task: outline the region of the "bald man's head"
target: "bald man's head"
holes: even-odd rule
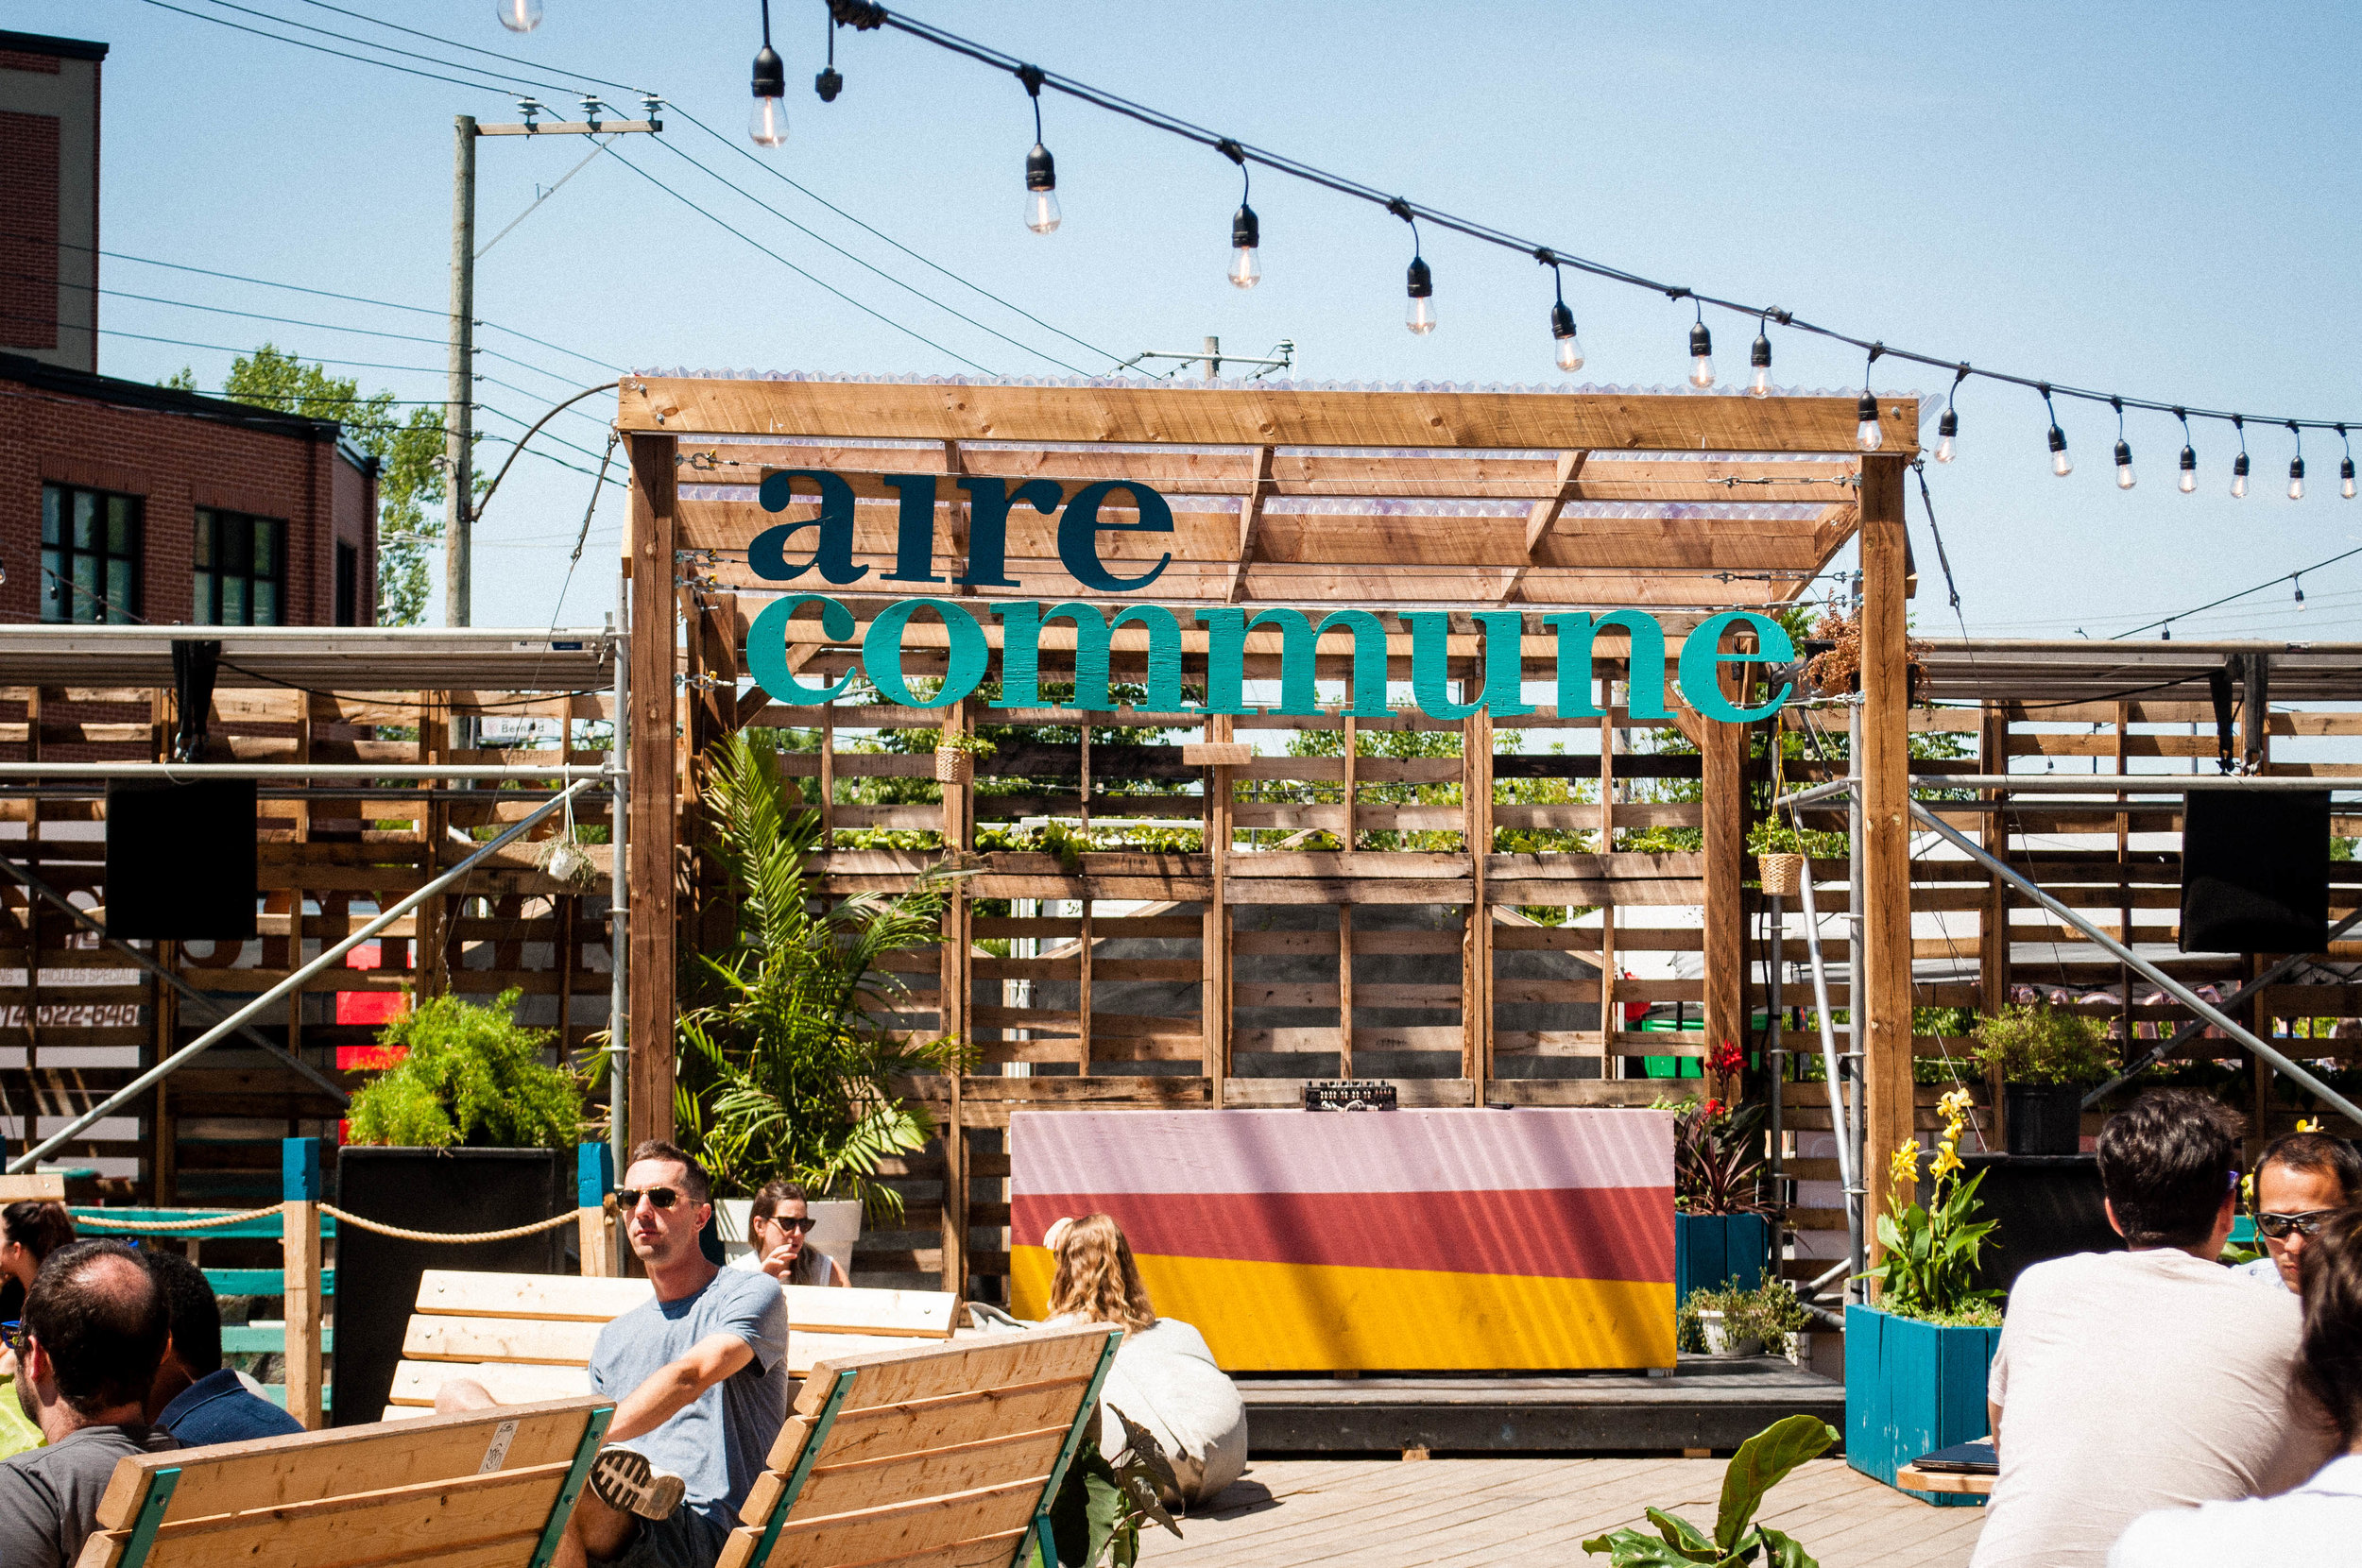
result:
[[[169,1322],[166,1302],[153,1276],[132,1249],[117,1241],[92,1241],[65,1247],[48,1255],[26,1300],[23,1323],[51,1363],[59,1395],[83,1417],[144,1400],[164,1351]]]

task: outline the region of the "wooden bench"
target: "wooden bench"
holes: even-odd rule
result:
[[[613,1414],[611,1401],[572,1399],[121,1458],[96,1510],[100,1529],[88,1539],[76,1568],[356,1568],[397,1561],[404,1568],[542,1568],[550,1559]]]
[[[1108,1324],[977,1338],[950,1347],[916,1346],[829,1359],[813,1370],[720,1558],[718,1568],[823,1568],[858,1563],[866,1568],[1035,1568],[1028,1542],[1040,1541],[1045,1564],[1058,1561],[1049,1532],[1048,1508],[1080,1443],[1093,1440],[1097,1400],[1122,1332]]]
[[[384,1416],[392,1421],[431,1409],[437,1389],[448,1377],[472,1377],[503,1404],[589,1395],[589,1357],[600,1330],[614,1318],[650,1299],[653,1288],[646,1280],[440,1270],[424,1271]],[[802,1377],[823,1359],[904,1346],[913,1338],[940,1341],[953,1338],[956,1299],[951,1293],[784,1286],[791,1323],[788,1359],[791,1375]]]

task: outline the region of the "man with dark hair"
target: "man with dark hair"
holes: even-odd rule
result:
[[[223,1366],[221,1321],[216,1299],[201,1270],[182,1256],[149,1250],[141,1254],[165,1299],[169,1320],[168,1342],[145,1402],[148,1420],[171,1433],[183,1446],[194,1447],[298,1433],[305,1429],[291,1414],[248,1389],[238,1373]]]
[[[2319,1404],[2296,1385],[2301,1321],[2294,1297],[2268,1298],[2217,1262],[2236,1213],[2240,1116],[2193,1091],[2149,1091],[2102,1128],[2097,1156],[2109,1218],[2130,1251],[2079,1254],[2032,1265],[2016,1277],[1989,1378],[1990,1414],[2001,1465],[1971,1568],[2103,1568],[2112,1543],[2134,1518],[2152,1509],[2278,1492],[2306,1478],[2337,1443]]]
[[[10,1568],[69,1568],[95,1525],[95,1510],[119,1457],[178,1448],[176,1439],[146,1424],[145,1401],[168,1338],[168,1317],[163,1294],[136,1252],[117,1241],[94,1241],[67,1246],[48,1255],[27,1295],[15,1347],[18,1355],[17,1398],[26,1416],[40,1427],[46,1445],[0,1462],[0,1562]]]
[[[2256,1228],[2266,1246],[2266,1255],[2239,1267],[2241,1274],[2293,1291],[2299,1290],[2302,1259],[2311,1237],[2325,1219],[2362,1200],[2362,1159],[2351,1142],[2318,1133],[2302,1132],[2275,1139],[2259,1158],[2254,1182]]]

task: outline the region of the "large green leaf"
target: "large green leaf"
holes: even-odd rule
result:
[[[1765,1493],[1801,1464],[1821,1455],[1839,1440],[1840,1434],[1819,1418],[1800,1413],[1783,1419],[1743,1442],[1727,1467],[1713,1538],[1723,1553],[1733,1551],[1746,1530]]]
[[[1652,1538],[1634,1529],[1624,1528],[1583,1542],[1585,1554],[1611,1556],[1611,1568],[1695,1568],[1702,1560],[1711,1562],[1711,1558],[1703,1559],[1686,1555],[1666,1542]]]
[[[1795,1540],[1778,1531],[1760,1527],[1757,1532],[1766,1549],[1765,1568],[1818,1568],[1818,1563]]]
[[[1664,1542],[1682,1553],[1692,1562],[1712,1563],[1726,1554],[1715,1542],[1687,1520],[1653,1508],[1645,1509],[1646,1517],[1656,1526]]]

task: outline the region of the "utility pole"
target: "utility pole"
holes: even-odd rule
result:
[[[518,100],[524,119],[519,124],[481,125],[471,115],[454,117],[454,159],[445,456],[448,477],[446,534],[446,625],[471,625],[473,495],[472,491],[473,274],[476,250],[474,235],[476,141],[487,136],[607,135],[660,132],[663,123],[655,116],[661,101],[652,94],[644,96],[645,118],[638,120],[602,120],[604,106],[596,96],[583,96],[584,120],[576,122],[540,122],[537,117],[544,107],[529,97]]]

